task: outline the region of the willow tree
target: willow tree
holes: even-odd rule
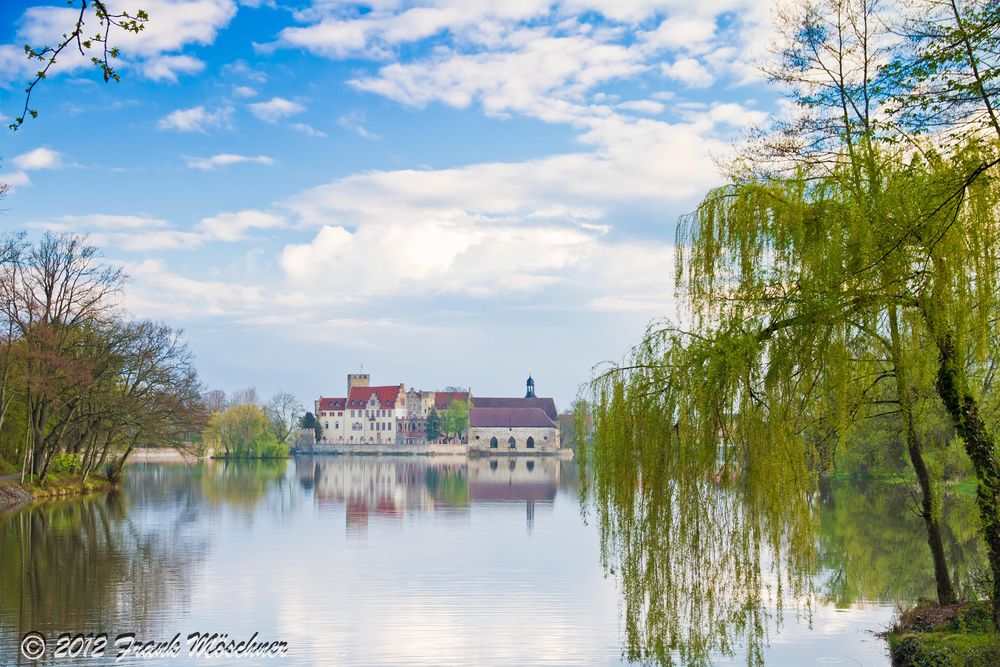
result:
[[[759,658],[759,641],[750,631],[762,618],[759,573],[747,578],[747,565],[810,563],[812,514],[810,500],[828,449],[820,446],[828,434],[843,442],[873,387],[889,387],[922,492],[922,511],[942,603],[954,598],[941,543],[938,510],[912,413],[914,396],[935,390],[963,440],[979,480],[978,503],[994,580],[994,610],[1000,614],[1000,478],[992,437],[979,411],[980,392],[969,380],[984,362],[1000,294],[997,166],[998,142],[979,126],[912,127],[919,114],[907,114],[914,89],[936,81],[934,36],[893,43],[884,27],[891,22],[871,0],[825,0],[781,16],[784,45],[771,79],[786,87],[799,112],[751,145],[729,172],[733,182],[710,193],[678,229],[676,278],[686,330],[653,327],[625,361],[597,377],[593,384],[595,433],[585,460],[592,465],[605,564],[622,570],[628,649],[669,662],[674,650],[688,663],[701,661],[710,649],[727,650],[732,633],[744,633],[751,663]],[[996,47],[968,24],[989,14],[964,15],[956,10],[957,24],[970,33],[971,57],[949,52],[948,73],[964,67],[966,92],[958,104],[990,110],[992,96],[983,76],[981,50]],[[936,377],[913,373],[911,367],[929,341],[937,351]],[[942,83],[942,105],[956,88]],[[802,582],[788,566],[784,581]],[[719,510],[732,521],[709,520]]]

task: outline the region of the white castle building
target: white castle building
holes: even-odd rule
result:
[[[468,430],[459,436],[459,442],[468,444],[470,450],[493,454],[538,453],[558,450],[560,446],[558,417],[553,399],[536,397],[534,379],[528,376],[525,397],[476,397],[469,391],[426,391],[406,388],[404,384],[371,387],[369,374],[348,374],[347,396],[342,398],[321,398],[316,401],[315,412],[322,428],[322,444],[426,444],[426,420],[433,411],[441,412],[455,401],[470,402]]]

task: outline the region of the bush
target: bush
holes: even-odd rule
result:
[[[81,460],[79,455],[68,453],[61,453],[53,455],[50,461],[48,471],[49,474],[74,473],[78,471],[81,465]]]

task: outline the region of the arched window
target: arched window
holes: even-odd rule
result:
[[[327,420],[325,423],[324,421],[324,429],[329,429],[329,424]]]
[[[496,437],[495,436],[491,438],[490,443],[490,447],[493,448],[498,448],[498,441]]]
[[[512,436],[507,440],[508,448],[512,449],[516,448],[516,442],[513,436]]]
[[[534,445],[535,446],[533,437],[529,436],[527,439],[526,443],[526,447],[529,448],[534,448]]]
[[[338,429],[339,431],[339,421],[335,422],[335,429]]]

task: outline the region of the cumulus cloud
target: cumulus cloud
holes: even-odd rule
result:
[[[174,130],[182,132],[198,132],[203,133],[212,128],[229,128],[231,123],[232,107],[225,107],[211,111],[200,105],[191,108],[175,110],[158,121],[158,128],[164,130]]]
[[[273,124],[288,117],[305,111],[305,107],[299,103],[279,97],[273,97],[269,101],[250,104],[246,106],[254,116],[265,122]]]
[[[270,157],[264,155],[250,156],[228,153],[223,153],[207,157],[185,157],[185,162],[189,168],[208,171],[231,165],[245,163],[252,163],[271,166],[275,161]]]
[[[17,168],[26,171],[46,169],[57,169],[64,166],[63,157],[61,153],[46,147],[40,147],[14,157],[12,161]]]
[[[692,57],[684,57],[669,63],[661,64],[661,71],[666,76],[681,82],[692,88],[706,88],[714,83],[715,78],[709,70],[698,60]]]
[[[179,74],[196,74],[204,70],[205,62],[193,57],[184,55],[165,55],[146,60],[142,65],[142,71],[146,78],[156,81],[167,81],[177,83]]]

